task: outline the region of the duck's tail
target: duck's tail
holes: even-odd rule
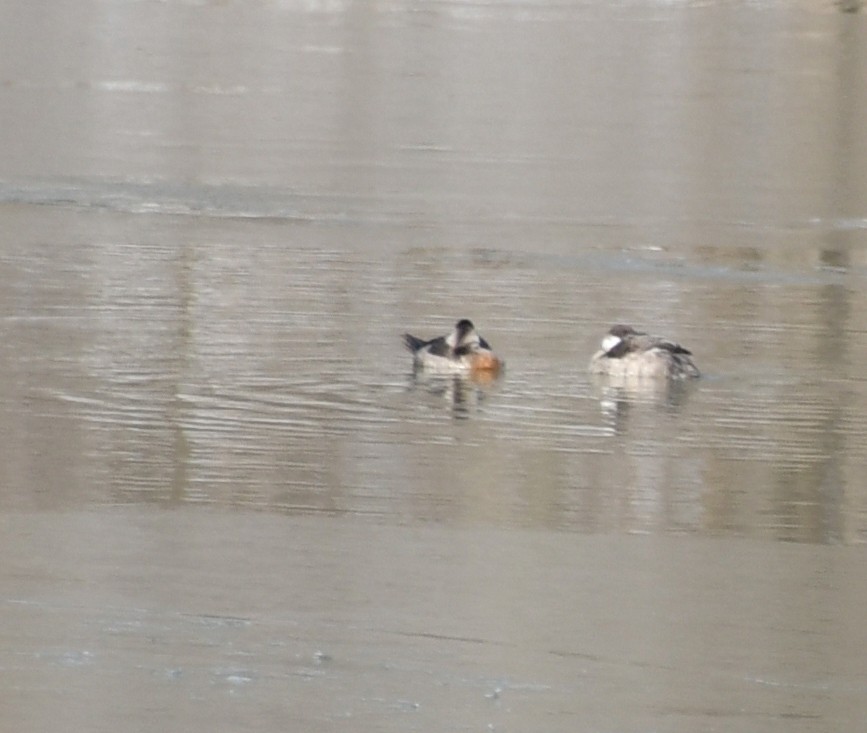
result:
[[[419,338],[407,333],[402,336],[405,347],[411,352],[415,353],[424,346],[427,342]]]

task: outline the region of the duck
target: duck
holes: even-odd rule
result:
[[[618,324],[611,327],[602,340],[601,349],[594,354],[590,362],[589,369],[591,373],[613,377],[630,379],[639,378],[670,379],[676,380],[698,378],[701,373],[693,362],[691,351],[673,341],[637,330],[629,325]]]
[[[425,340],[407,333],[402,336],[406,347],[413,355],[414,369],[443,374],[497,374],[504,366],[504,361],[493,352],[488,342],[478,334],[472,321],[464,318],[458,321],[450,334],[429,340]]]

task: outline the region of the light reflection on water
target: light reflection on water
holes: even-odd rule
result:
[[[863,724],[867,426],[867,255],[867,25],[832,2],[518,2],[283,0],[261,3],[56,0],[47,15],[39,3],[0,3],[0,435],[0,636],[3,730],[186,730],[474,730],[855,731]],[[689,346],[704,377],[695,383],[644,387],[594,382],[585,369],[604,332],[615,322],[631,323]],[[443,334],[461,317],[471,317],[508,366],[491,384],[413,375],[401,333]]]
[[[74,506],[133,502],[204,503],[290,512],[367,514],[409,522],[434,518],[571,529],[745,534],[824,542],[859,542],[865,534],[858,466],[864,456],[864,328],[863,96],[857,75],[864,48],[855,19],[805,6],[732,8],[724,4],[486,4],[397,2],[360,9],[342,3],[278,4],[251,15],[208,4],[164,9],[167,14],[193,12],[201,22],[183,44],[156,35],[145,3],[125,5],[125,19],[100,6],[86,53],[59,67],[19,43],[32,19],[3,49],[9,60],[4,110],[31,110],[30,125],[9,112],[0,197],[8,233],[2,248],[3,365],[2,414],[10,438],[6,471],[18,488],[1,499],[13,506]],[[691,347],[705,376],[697,385],[630,390],[592,383],[585,363],[612,322],[628,322],[675,338]],[[440,334],[460,317],[471,317],[507,359],[507,374],[491,385],[413,378],[398,336],[406,330]],[[747,28],[767,34],[770,46],[748,42]],[[51,126],[58,108],[66,113],[62,136]]]
[[[373,259],[361,252],[284,242],[284,228],[270,224],[189,225],[182,217],[157,221],[160,242],[183,236],[183,245],[116,246],[129,222],[126,214],[93,214],[86,208],[71,218],[90,236],[95,223],[103,235],[52,258],[53,249],[34,235],[26,258],[7,253],[7,263],[20,269],[8,284],[5,419],[18,426],[22,453],[9,463],[23,490],[4,498],[7,503],[71,506],[136,502],[187,502],[242,506],[293,513],[355,514],[409,521],[465,521],[597,531],[732,533],[814,541],[860,541],[864,533],[856,467],[865,450],[864,381],[857,366],[864,347],[850,324],[838,338],[825,333],[824,312],[859,296],[849,290],[852,276],[813,270],[789,279],[761,258],[751,277],[656,264],[650,280],[632,252],[556,258],[490,248],[470,253],[448,248],[414,247]],[[630,390],[592,381],[585,364],[609,322],[676,323],[667,332],[692,348],[705,375],[699,382]],[[508,362],[504,376],[490,384],[414,376],[399,337],[404,330],[437,334],[469,315]],[[37,455],[44,485],[65,487],[34,497],[27,488]],[[45,221],[68,220],[71,214],[48,210]],[[259,246],[236,255],[252,234]],[[477,288],[479,298],[454,297]]]

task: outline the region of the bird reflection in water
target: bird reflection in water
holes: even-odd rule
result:
[[[438,400],[440,404],[446,406],[456,419],[467,419],[482,406],[487,397],[496,388],[500,374],[491,372],[480,372],[468,374],[435,374],[421,370],[414,370],[410,378],[410,389],[423,391]]]

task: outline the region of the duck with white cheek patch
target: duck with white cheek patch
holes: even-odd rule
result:
[[[460,319],[450,334],[429,340],[424,340],[408,333],[403,336],[404,344],[412,354],[414,368],[435,373],[452,374],[497,374],[504,366],[504,362],[494,353],[486,340],[479,335],[471,321],[467,319]]]
[[[602,348],[593,355],[589,367],[590,373],[622,378],[631,378],[688,379],[700,377],[700,373],[693,361],[691,352],[676,342],[639,331],[628,325],[614,325],[602,340]]]

